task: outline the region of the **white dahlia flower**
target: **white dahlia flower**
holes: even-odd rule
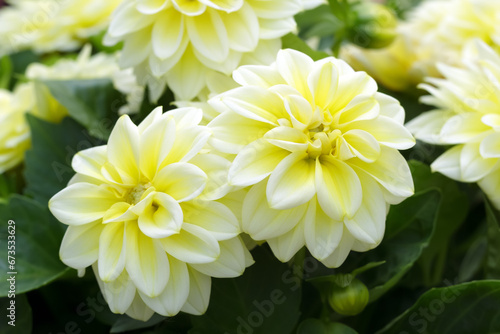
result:
[[[158,99],[167,83],[179,100],[189,100],[197,96],[206,84],[205,79],[209,71],[217,71],[228,75],[241,64],[260,63],[271,63],[281,46],[280,37],[294,30],[296,25],[293,16],[302,9],[302,0],[190,0],[162,0],[156,1],[124,0],[114,14],[105,41],[111,45],[123,40],[124,46],[120,61],[122,67],[135,67],[136,72],[142,83],[149,85],[153,99]]]
[[[163,114],[159,106],[137,127],[126,114],[121,117],[112,132],[107,145],[91,148],[77,153],[71,164],[77,173],[66,188],[57,193],[49,202],[50,211],[63,223],[69,225],[61,245],[60,254],[62,261],[69,266],[81,270],[92,265],[104,296],[113,312],[125,313],[134,318],[146,320],[155,312],[171,317],[181,311],[193,314],[203,314],[208,305],[212,277],[238,277],[252,261],[250,254],[239,237],[240,229],[236,216],[228,207],[218,201],[227,191],[227,185],[216,183],[221,179],[226,179],[229,162],[219,156],[202,151],[210,134],[209,129],[198,125],[202,117],[202,111],[194,108],[179,109]]]
[[[22,162],[24,158],[24,153],[30,146],[30,137],[29,128],[25,118],[25,115],[32,105],[34,97],[30,88],[25,85],[21,85],[16,88],[14,93],[0,88],[0,124],[2,124],[2,129],[0,132],[0,174]]]
[[[408,127],[414,134],[416,138],[429,143],[453,146],[433,162],[431,166],[433,170],[441,173],[455,180],[466,182],[476,182],[492,201],[496,208],[500,210],[500,56],[483,42],[478,40],[468,46],[465,51],[463,63],[464,68],[457,68],[442,64],[437,65],[445,79],[427,78],[428,84],[419,85],[433,95],[421,97],[422,102],[435,106],[436,110],[424,113],[408,123]]]
[[[398,36],[394,43],[383,49],[364,49],[350,45],[342,50],[342,57],[359,70],[365,70],[379,82],[391,89],[399,91],[413,89],[428,76],[439,76],[439,72],[436,68],[436,63],[441,62],[449,65],[460,66],[463,46],[477,37],[492,46],[500,47],[500,1],[482,0],[430,0],[423,2],[407,15],[407,19],[401,22],[398,28]]]
[[[122,0],[13,0],[9,0],[10,6],[4,7],[0,10],[0,55],[27,49],[40,53],[59,51],[71,51],[79,48],[93,35],[97,34],[105,29],[109,23],[109,16]]]
[[[343,61],[331,57],[315,62],[305,54],[292,50],[281,50],[278,55],[276,62],[269,66],[242,66],[233,73],[233,78],[242,86],[210,99],[211,106],[222,111],[208,126],[214,131],[209,143],[223,153],[237,154],[229,172],[230,184],[243,187],[252,186],[244,199],[242,229],[255,240],[268,242],[275,255],[282,261],[288,260],[305,244],[312,255],[329,267],[341,266],[350,250],[365,251],[378,245],[384,235],[387,204],[395,204],[412,195],[414,190],[408,164],[398,150],[413,147],[414,139],[403,125],[404,111],[397,100],[377,92],[376,82],[364,72],[356,72]]]
[[[26,71],[26,76],[30,81],[36,96],[36,101],[30,111],[37,116],[50,122],[57,122],[68,115],[68,111],[52,96],[49,90],[45,85],[38,83],[38,81],[49,80],[76,80],[99,79],[109,79],[113,81],[115,89],[126,95],[127,100],[127,104],[118,111],[121,113],[134,113],[139,111],[144,95],[144,88],[138,85],[135,77],[131,69],[123,70],[120,69],[117,62],[118,54],[113,55],[102,53],[91,55],[91,47],[88,43],[81,51],[76,59],[60,59],[54,64],[50,66],[39,63],[33,63],[29,65]]]

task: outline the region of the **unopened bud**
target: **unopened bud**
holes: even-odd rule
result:
[[[352,14],[354,17],[352,26],[348,33],[347,39],[353,43],[364,48],[380,48],[385,47],[392,43],[396,36],[397,19],[393,11],[384,5],[365,0],[352,5],[351,10]]]
[[[342,287],[336,284],[333,285],[330,295],[328,299],[330,305],[334,311],[340,314],[350,316],[358,314],[365,308],[369,300],[369,292],[366,286],[358,279],[354,278],[348,286]]]

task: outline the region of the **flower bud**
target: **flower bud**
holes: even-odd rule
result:
[[[392,43],[396,35],[397,20],[395,14],[387,7],[383,5],[369,1],[362,1],[352,5],[351,12],[354,17],[353,23],[347,37],[349,41],[364,48],[382,48],[387,46]]]
[[[366,286],[358,279],[354,278],[348,286],[342,287],[336,284],[333,285],[330,295],[328,299],[330,305],[334,311],[340,314],[350,316],[358,314],[365,308],[369,300],[369,292]]]

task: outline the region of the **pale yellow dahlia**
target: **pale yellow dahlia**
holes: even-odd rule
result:
[[[14,93],[2,90],[1,99],[2,124],[6,124],[0,140],[0,166],[0,172],[7,170],[23,161],[25,151],[30,148],[31,138],[30,131],[24,113],[29,113],[37,117],[50,122],[59,122],[68,115],[68,111],[51,93],[48,87],[44,85],[42,81],[101,79],[108,79],[112,80],[116,89],[126,95],[127,103],[118,110],[119,113],[133,113],[138,111],[143,100],[144,88],[138,85],[131,70],[120,70],[116,61],[116,55],[97,54],[92,57],[90,45],[86,45],[76,59],[61,59],[51,66],[38,63],[31,63],[26,70],[27,81],[17,86]]]
[[[71,163],[76,173],[66,188],[55,195],[49,202],[50,211],[63,223],[69,225],[61,245],[60,254],[62,261],[69,266],[81,270],[92,265],[104,295],[113,313],[125,313],[134,318],[146,320],[155,312],[171,317],[181,311],[193,314],[203,314],[208,305],[212,277],[238,277],[253,260],[239,237],[240,230],[237,218],[229,208],[217,200],[228,192],[226,181],[229,162],[223,158],[205,151],[204,147],[210,134],[209,129],[198,125],[202,117],[202,111],[195,108],[177,109],[164,114],[159,106],[137,127],[126,114],[121,117],[112,132],[107,145],[91,148],[77,153]]]
[[[0,16],[0,54],[10,53],[26,49],[30,49],[40,53],[59,51],[69,51],[77,49],[85,43],[90,36],[97,34],[106,28],[109,23],[109,16],[122,0],[10,0],[10,6],[0,9]]]
[[[166,83],[179,100],[189,100],[197,96],[206,84],[205,78],[209,72],[216,71],[229,75],[239,64],[270,63],[282,45],[279,38],[295,29],[294,15],[302,9],[302,0],[125,0],[115,12],[105,39],[106,43],[112,44],[123,41],[124,45],[121,60],[122,67],[135,67],[138,76],[143,84],[148,84],[154,100],[160,96]]]
[[[266,240],[280,261],[288,260],[305,244],[312,255],[329,267],[336,267],[342,264],[350,250],[365,251],[379,245],[384,233],[387,205],[397,203],[414,193],[413,182],[407,163],[398,150],[413,147],[414,139],[403,125],[404,111],[397,100],[377,92],[377,83],[364,72],[356,72],[343,61],[331,57],[315,62],[305,54],[292,50],[281,50],[278,55],[276,62],[269,66],[242,66],[233,73],[233,78],[242,86],[215,97],[209,101],[214,108],[223,111],[208,126],[214,131],[209,143],[222,152],[237,154],[229,171],[230,184],[237,186],[252,186],[243,201],[242,230],[258,241]]]
[[[398,28],[398,36],[395,42],[386,48],[377,50],[363,49],[350,45],[342,50],[342,57],[359,70],[365,70],[379,82],[392,89],[397,91],[413,89],[428,76],[439,76],[439,72],[436,68],[436,62],[457,66],[461,64],[462,47],[477,37],[492,46],[498,47],[500,43],[500,27],[497,23],[500,19],[500,2],[488,0],[430,0],[425,1],[408,14],[407,20],[401,22]]]
[[[138,85],[135,77],[130,69],[126,70],[121,70],[117,63],[117,59],[118,55],[113,55],[102,53],[91,55],[91,46],[87,44],[81,51],[76,59],[60,59],[54,64],[50,66],[39,63],[33,63],[29,65],[26,71],[26,76],[29,80],[36,97],[35,103],[30,110],[36,116],[51,122],[58,122],[63,118],[68,115],[67,109],[63,106],[53,97],[48,88],[39,81],[103,79],[111,79],[116,89],[127,96],[127,104],[120,109],[119,113],[133,113],[138,111],[142,102],[144,92],[144,88]]]
[[[433,170],[441,173],[453,179],[465,182],[476,182],[489,197],[497,209],[500,209],[500,56],[482,41],[476,41],[467,47],[464,57],[464,64],[462,69],[442,64],[437,65],[445,79],[427,78],[428,84],[419,85],[433,95],[422,97],[422,102],[435,106],[436,110],[424,113],[408,123],[408,127],[414,134],[416,138],[429,143],[445,145],[454,145],[438,158],[431,166]]]
[[[34,97],[29,87],[23,85],[17,87],[13,93],[7,90],[0,89],[0,123],[2,126],[0,133],[0,174],[14,167],[23,161],[25,152],[30,146],[30,139],[29,128],[25,118],[25,115],[31,106]]]

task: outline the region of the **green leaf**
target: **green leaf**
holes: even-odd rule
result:
[[[300,51],[310,56],[313,60],[317,60],[329,57],[327,53],[320,51],[315,51],[310,47],[299,37],[292,33],[290,33],[282,37],[282,44],[283,42],[282,48],[284,49],[288,48]]]
[[[432,289],[423,294],[414,305],[376,334],[428,333],[451,334],[491,334],[500,332],[500,281],[476,281],[452,286]]]
[[[357,332],[351,328],[341,323],[325,323],[318,319],[309,318],[303,321],[298,327],[297,334],[357,334]]]
[[[491,279],[500,279],[500,215],[498,211],[494,209],[490,202],[487,199],[485,202],[486,210],[486,214],[488,226],[487,235],[487,246],[486,257],[485,274],[486,278]]]
[[[158,324],[166,319],[166,317],[160,315],[155,313],[148,321],[144,322],[145,321],[136,320],[131,318],[126,315],[122,315],[113,325],[109,333],[121,333],[138,329],[143,329],[148,328],[154,326]]]
[[[296,15],[295,19],[299,28],[299,36],[307,40],[307,39],[315,36],[320,37],[332,36],[339,28],[343,26],[343,22],[339,21],[331,12],[329,6],[325,4],[317,7],[313,9],[302,12]]]
[[[75,174],[71,166],[71,161],[74,154],[81,150],[92,147],[100,143],[99,141],[91,137],[84,128],[73,120],[69,118],[64,119],[60,124],[54,124],[39,119],[31,115],[27,115],[29,124],[31,129],[32,143],[32,148],[26,152],[25,161],[25,177],[28,184],[24,192],[45,206],[51,197],[66,186],[70,178]]]
[[[0,299],[0,309],[7,311],[5,316],[0,323],[0,332],[4,334],[20,334],[18,333],[29,334],[32,332],[32,309],[25,294],[15,295],[15,298],[9,298],[5,297]]]
[[[118,110],[126,101],[122,95],[114,89],[113,84],[110,79],[93,79],[91,80],[46,81],[42,81],[49,89],[52,95],[67,109],[70,116],[87,128],[90,134],[95,137],[102,139],[107,139],[118,117]]]
[[[350,273],[342,273],[312,278],[307,280],[309,282],[316,285],[320,290],[323,285],[322,283],[329,283],[326,285],[330,286],[332,282],[340,287],[345,287],[349,286],[354,278],[358,275],[368,270],[379,266],[385,264],[386,261],[381,261],[377,262],[371,262],[361,267],[357,268]]]
[[[234,333],[244,333],[263,334],[274,333],[287,334],[292,332],[295,327],[300,315],[299,310],[301,295],[300,279],[288,265],[281,263],[264,247],[257,247],[253,252],[255,264],[247,268],[243,276],[232,279],[214,279],[209,307],[205,315],[192,317],[193,329],[188,333],[193,334]]]
[[[40,287],[49,283],[65,273],[67,268],[59,259],[59,248],[65,228],[52,216],[47,207],[29,198],[18,195],[13,195],[7,204],[0,204],[0,221],[3,227],[0,231],[0,252],[1,256],[0,269],[2,276],[0,283],[0,297],[6,296],[9,290],[9,283],[6,276],[8,272],[16,272],[15,277],[16,294],[23,293]],[[11,235],[15,236],[15,253],[8,254],[14,257],[15,264],[7,262],[8,256],[7,252],[8,246],[12,247],[13,243],[7,243]],[[8,226],[16,226],[8,229],[7,224],[11,221],[15,221]]]
[[[440,198],[439,192],[432,190],[415,194],[414,196],[391,208],[387,218],[386,229],[386,233],[383,241],[380,246],[368,254],[367,258],[372,262],[384,260],[387,263],[364,273],[359,277],[370,289],[370,301],[376,300],[394,286],[414,264],[428,245],[432,234],[439,206]]]
[[[9,55],[12,62],[13,68],[13,73],[18,76],[23,77],[25,74],[27,67],[32,63],[40,61],[40,57],[32,51],[26,50],[27,51],[22,51]]]
[[[6,56],[0,58],[0,89],[8,89],[10,85],[11,78],[13,71],[13,66],[10,57]]]
[[[432,173],[429,166],[417,161],[413,160],[409,163],[415,185],[415,192],[423,191],[434,188],[439,190],[442,196],[438,215],[436,221],[434,232],[428,246],[423,252],[421,257],[417,263],[422,272],[424,284],[428,286],[433,286],[442,281],[443,272],[446,262],[450,242],[454,234],[466,219],[469,209],[469,201],[466,193],[460,190],[456,182],[438,173]]]

